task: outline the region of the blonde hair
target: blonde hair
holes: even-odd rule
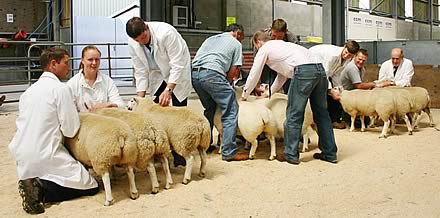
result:
[[[254,44],[257,43],[257,39],[258,40],[266,42],[270,40],[271,40],[270,36],[267,34],[265,30],[261,29],[261,30],[256,31],[253,36],[252,39],[252,41]]]

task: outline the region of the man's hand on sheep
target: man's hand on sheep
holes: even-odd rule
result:
[[[339,101],[341,97],[341,95],[340,91],[336,88],[331,88],[333,89],[328,90],[328,95],[330,95],[334,100]]]
[[[103,108],[114,107],[119,107],[116,104],[108,102],[104,102],[106,103],[98,103],[88,107],[87,106],[86,104],[86,108],[87,108],[89,112],[94,112],[99,109]]]

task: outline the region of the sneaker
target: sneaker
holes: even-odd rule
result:
[[[30,178],[32,179],[19,180],[18,185],[18,187],[19,193],[22,198],[22,206],[24,210],[25,211],[30,214],[37,214],[44,213],[45,210],[42,202],[43,190],[42,185],[38,178]]]
[[[335,164],[338,163],[337,159],[330,159],[326,158],[323,154],[319,153],[315,153],[313,156],[313,158],[317,159],[331,163]]]
[[[336,122],[336,121],[332,123],[333,128],[338,129],[345,129],[346,127],[345,123],[343,122]]]

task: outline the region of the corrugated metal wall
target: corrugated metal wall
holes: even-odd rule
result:
[[[109,16],[118,11],[125,8],[131,4],[134,3],[138,3],[139,5],[139,0],[73,0],[74,12],[74,16],[105,16],[105,17]]]

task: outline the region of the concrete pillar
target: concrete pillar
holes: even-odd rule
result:
[[[340,46],[345,43],[345,22],[346,16],[345,5],[345,1],[339,0],[332,0],[331,3],[331,37],[332,35],[331,44]]]
[[[331,18],[331,4],[332,0],[323,0],[322,3],[322,33],[323,43],[326,44],[331,44],[332,40],[332,19],[328,19],[330,16]]]
[[[60,8],[59,1],[56,0],[51,3],[53,4],[52,11],[52,18],[53,36],[53,41],[60,41],[60,19],[58,15],[59,15]]]

